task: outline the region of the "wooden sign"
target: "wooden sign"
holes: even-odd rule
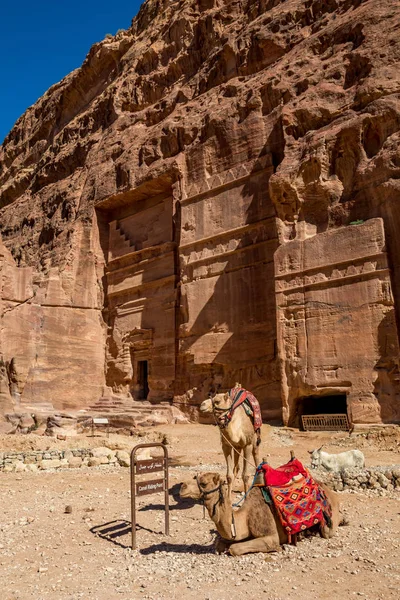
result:
[[[131,489],[131,523],[132,549],[136,549],[136,497],[148,495],[163,492],[164,496],[165,522],[165,534],[169,536],[169,476],[168,472],[169,462],[167,447],[161,443],[148,443],[146,444],[140,444],[134,447],[131,453],[130,469]],[[144,448],[155,448],[162,449],[164,456],[162,457],[148,459],[139,461],[136,457],[137,452]],[[137,481],[136,477],[150,473],[160,472],[163,471],[163,478],[158,479]]]
[[[157,459],[141,460],[136,462],[136,475],[157,472],[164,470],[165,462],[163,458],[159,458],[161,459]]]
[[[160,480],[155,480],[139,482],[136,482],[136,496],[148,495],[164,491],[164,479],[158,479]]]

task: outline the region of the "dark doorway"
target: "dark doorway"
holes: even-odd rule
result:
[[[138,361],[137,366],[138,371],[137,376],[138,388],[138,399],[142,400],[147,398],[149,393],[148,378],[148,360],[141,360],[143,361]]]
[[[318,396],[311,396],[303,398],[298,402],[298,414],[303,415],[330,414],[347,414],[347,401],[346,394],[336,394],[338,395]]]
[[[336,395],[316,396],[310,396],[299,399],[297,403],[295,419],[296,422],[294,426],[302,427],[301,420],[301,416],[305,415],[336,414],[340,414],[347,415],[347,398],[346,394],[334,394]]]

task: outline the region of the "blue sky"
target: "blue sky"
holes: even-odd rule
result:
[[[120,0],[116,1],[94,0],[69,0],[65,2],[58,0],[2,0],[0,12],[0,37],[2,44],[2,55],[0,63],[0,144],[11,129],[18,118],[32,104],[53,84],[59,81],[72,70],[81,65],[92,44],[104,38],[107,33],[115,34],[118,29],[125,29],[129,27],[132,19],[139,10],[142,0]]]

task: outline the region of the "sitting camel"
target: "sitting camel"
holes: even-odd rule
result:
[[[227,466],[228,495],[231,496],[233,482],[239,471],[239,460],[242,453],[244,458],[242,476],[245,492],[249,490],[253,474],[260,462],[259,455],[260,433],[255,430],[253,417],[246,412],[244,402],[233,409],[237,392],[243,391],[257,402],[252,395],[241,388],[237,382],[230,392],[219,393],[204,401],[200,406],[200,412],[207,413],[213,413],[220,430],[222,448]]]
[[[209,513],[210,517],[213,521],[221,538],[217,539],[215,547],[218,554],[228,550],[231,555],[238,556],[248,553],[277,551],[282,544],[288,543],[288,536],[283,527],[276,512],[264,500],[260,487],[253,487],[248,494],[241,508],[233,512],[227,485],[217,473],[205,473],[196,477],[190,482],[181,484],[180,497],[202,500]],[[339,524],[339,505],[338,496],[323,484],[319,484],[331,506],[332,512],[330,527],[324,522],[320,530],[322,537],[329,538],[334,535]]]

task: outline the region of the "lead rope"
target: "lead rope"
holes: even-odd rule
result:
[[[253,481],[249,489],[239,500],[239,501],[233,504],[232,507],[236,507],[240,505],[246,498],[249,493],[254,486],[258,473],[256,469],[256,473],[254,476]],[[263,464],[262,462],[261,464]],[[257,468],[258,470],[258,467]]]

